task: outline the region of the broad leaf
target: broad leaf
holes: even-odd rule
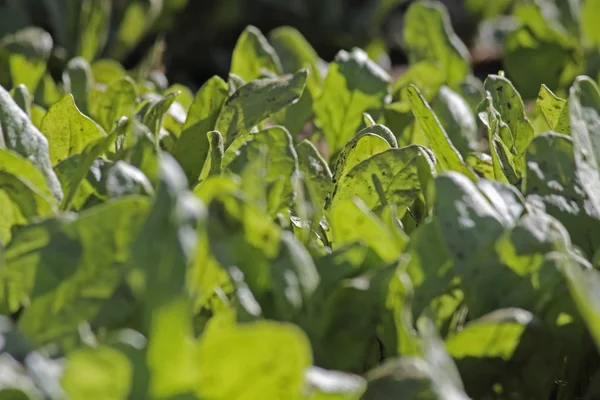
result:
[[[465,158],[472,151],[477,150],[477,126],[474,114],[471,110],[469,104],[457,93],[446,86],[442,86],[438,92],[437,96],[431,104],[431,106],[441,124],[445,129],[451,142],[461,154]]]
[[[108,0],[83,0],[81,6],[79,13],[79,33],[80,35],[77,48],[77,54],[81,56],[89,62],[93,61],[98,54],[103,50],[109,35],[112,6],[112,2]]]
[[[296,102],[301,96],[304,90],[309,71],[304,69],[291,76],[278,79],[259,79],[246,84],[237,90],[226,101],[216,121],[216,130],[222,133],[226,148],[239,136],[250,132],[253,127],[275,113]]]
[[[107,346],[103,346],[96,348],[81,348],[69,354],[61,383],[69,397],[75,400],[90,397],[100,400],[119,399],[125,399],[129,397],[133,375],[133,366],[127,356],[115,349]]]
[[[305,90],[298,102],[274,116],[275,120],[288,128],[293,136],[299,133],[304,127],[308,119],[313,113],[314,101],[320,94],[323,81],[320,70],[319,64],[320,60],[316,52],[299,31],[291,27],[280,27],[270,32],[269,36],[269,40],[276,51],[281,61],[284,73],[294,73],[303,68],[309,68],[309,74]]]
[[[55,210],[55,205],[52,197],[49,198],[43,193],[26,180],[19,179],[19,175],[15,175],[4,171],[0,171],[0,239],[5,243],[10,241],[11,236],[11,228],[17,225],[21,225],[31,221],[35,217],[46,217],[54,214]]]
[[[526,157],[527,165],[527,174],[523,184],[524,194],[530,197],[541,200],[545,206],[546,212],[558,219],[568,230],[573,242],[591,257],[600,242],[600,215],[594,207],[594,200],[590,198],[590,194],[585,188],[592,176],[584,174],[584,170],[578,171],[574,153],[574,144],[570,137],[555,133],[549,132],[536,137],[529,147]]]
[[[215,323],[207,329],[199,343],[196,355],[199,371],[197,380],[196,395],[200,398],[243,400],[249,400],[257,397],[282,398],[297,398],[301,392],[304,380],[304,371],[311,365],[312,359],[309,341],[301,330],[294,326],[267,321],[262,321],[249,324],[219,327]]]
[[[179,162],[190,184],[195,183],[198,179],[209,153],[209,142],[207,136],[208,132],[214,130],[218,118],[222,108],[228,97],[228,93],[227,84],[221,78],[214,76],[205,83],[198,91],[189,110],[185,124],[176,145],[173,155],[175,159]]]
[[[64,225],[52,233],[46,245],[38,250],[39,257],[36,262],[29,265],[26,270],[13,272],[25,274],[33,268],[35,278],[30,289],[31,303],[19,320],[19,328],[30,338],[39,343],[46,343],[76,335],[79,325],[85,321],[92,322],[99,314],[103,306],[111,297],[124,278],[129,265],[130,247],[141,227],[149,203],[141,198],[131,197],[103,205],[80,215],[77,219]],[[112,312],[112,321],[123,318],[121,309]],[[14,267],[19,267],[18,259],[13,259]],[[54,312],[47,313],[50,306]]]
[[[476,180],[477,176],[465,162],[461,155],[453,144],[430,106],[415,87],[411,85],[407,89],[408,96],[410,101],[413,114],[421,127],[438,162],[441,171],[456,171],[468,176],[471,180]]]
[[[420,1],[412,3],[405,16],[404,37],[408,52],[409,60],[411,64],[423,61],[440,64],[446,80],[450,87],[454,87],[464,80],[470,72],[470,67],[468,62],[469,56],[468,50],[453,31],[447,9],[442,3],[430,1]]]
[[[547,86],[542,85],[537,100],[537,104],[541,109],[545,119],[552,130],[562,134],[570,135],[570,121],[569,108],[566,100],[558,97],[549,90]]]
[[[47,32],[40,28],[34,27],[29,27],[10,35],[5,36],[0,42],[0,47],[4,51],[8,53],[8,64],[13,86],[23,84],[28,88],[31,93],[34,93],[46,71],[46,64],[53,47],[53,41],[51,35]]]
[[[596,83],[587,77],[579,77],[570,89],[569,103],[571,133],[575,158],[575,162],[582,184],[582,188],[586,193],[595,213],[600,212],[600,186],[596,183],[600,182],[600,137],[596,132],[596,128],[600,123],[600,92]]]
[[[91,143],[106,136],[102,129],[93,121],[81,113],[75,105],[73,96],[68,93],[62,100],[51,107],[42,121],[42,125],[41,130],[48,140],[50,145],[50,160],[54,165],[72,155],[81,153]]]
[[[534,130],[525,112],[525,108],[521,97],[511,82],[503,76],[495,75],[490,75],[485,81],[484,86],[486,91],[490,93],[493,106],[498,111],[500,119],[508,125],[514,141],[514,145],[518,155],[522,157],[534,136]],[[506,143],[509,147],[512,143]]]
[[[401,242],[395,241],[392,233],[381,220],[370,211],[360,199],[353,200],[349,199],[336,202],[330,213],[331,215],[329,219],[333,237],[333,249],[339,249],[346,245],[356,242],[360,242],[372,248],[383,261],[388,262],[392,262],[398,259],[405,244]]]
[[[134,114],[137,98],[137,91],[135,83],[131,78],[125,77],[117,80],[108,85],[105,91],[96,98],[96,104],[92,104],[92,114],[100,125],[107,131],[111,131],[115,126],[121,117],[131,118]]]
[[[265,171],[264,180],[266,187],[267,210],[273,215],[290,205],[293,199],[292,176],[296,171],[298,166],[297,156],[293,146],[293,141],[288,131],[280,127],[274,127],[257,133],[239,137],[227,149],[224,154],[222,163],[223,169],[241,175],[251,163],[261,162],[261,152],[267,150],[268,160],[262,167]]]
[[[231,68],[230,73],[237,75],[248,82],[259,78],[262,74],[262,68],[275,73],[281,73],[282,69],[281,62],[275,51],[264,36],[259,29],[253,26],[249,26],[243,31],[238,40],[232,55]]]
[[[334,62],[330,66],[329,71],[324,83],[322,94],[315,104],[316,122],[321,128],[327,141],[330,157],[335,158],[344,145],[354,136],[363,124],[362,114],[367,112],[376,118],[383,112],[384,100],[388,91],[389,76],[360,49],[355,49],[350,52],[342,51],[337,54]]]
[[[357,165],[340,178],[336,185],[331,204],[331,209],[335,208],[336,202],[357,197],[361,198],[369,209],[378,212],[388,204],[397,206],[400,218],[404,213],[407,207],[409,207],[420,193],[422,188],[422,179],[419,173],[433,175],[434,173],[426,160],[427,156],[422,148],[418,146],[411,146],[400,149],[390,149],[375,155]]]

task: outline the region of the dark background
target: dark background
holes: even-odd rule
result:
[[[402,17],[410,2],[406,0],[390,1],[396,4],[383,16],[377,16],[377,1],[369,0],[192,0],[172,17],[172,24],[162,31],[153,32],[124,62],[128,66],[133,66],[147,50],[157,36],[162,34],[166,41],[166,51],[164,57],[167,75],[170,81],[183,83],[195,88],[214,74],[226,76],[229,69],[229,63],[237,38],[246,26],[251,24],[262,30],[265,35],[274,28],[285,25],[291,25],[298,29],[314,47],[324,60],[331,61],[339,49],[349,49],[355,46],[365,48],[375,39],[381,39],[387,46],[392,65],[397,68],[402,66],[406,61],[401,45],[402,29]],[[473,47],[478,26],[481,17],[469,12],[462,0],[443,0],[449,10],[453,26],[457,34],[469,47]],[[501,68],[498,58],[487,54],[474,59],[475,75],[484,76]]]

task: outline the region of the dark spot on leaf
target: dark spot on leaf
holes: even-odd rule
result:
[[[512,108],[512,106],[510,102],[507,102],[506,105],[509,110],[513,109]]]

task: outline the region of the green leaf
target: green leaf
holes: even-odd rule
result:
[[[540,108],[548,124],[553,131],[563,134],[570,135],[570,121],[569,108],[566,100],[558,97],[549,90],[547,86],[542,85],[539,92],[537,100],[537,104]]]
[[[474,114],[471,110],[469,104],[457,93],[446,86],[441,86],[436,97],[431,104],[431,106],[441,124],[445,129],[450,140],[464,158],[472,151],[477,150],[477,126]]]
[[[393,134],[386,126],[377,124],[363,128],[358,134],[346,144],[338,156],[336,162],[334,170],[334,183],[337,182],[342,175],[357,164],[374,155],[391,148],[398,148],[397,140]]]
[[[481,252],[487,251],[486,246],[499,238],[506,228],[513,226],[524,207],[519,204],[516,189],[490,181],[480,180],[477,186],[465,176],[455,172],[448,172],[435,179],[436,200],[434,211],[447,247],[453,260],[457,263],[457,267],[468,270],[469,265],[468,261],[477,259]],[[509,202],[502,194],[501,190],[507,192]],[[465,222],[457,225],[456,221]]]
[[[86,321],[92,322],[99,314],[103,306],[111,297],[121,283],[129,269],[130,246],[140,230],[149,205],[145,199],[137,197],[129,197],[102,205],[80,214],[73,222],[67,223],[51,234],[46,245],[38,249],[39,255],[37,261],[28,265],[27,269],[18,273],[23,274],[35,270],[30,294],[32,301],[19,320],[19,329],[35,342],[42,344],[76,335],[79,325]],[[111,315],[113,321],[123,317],[117,308]]]
[[[14,175],[8,172],[0,171],[0,239],[6,243],[11,239],[11,228],[16,225],[20,225],[30,221],[35,217],[46,217],[54,214],[55,204],[54,206],[52,197],[47,197],[29,182],[20,178],[19,175]]]
[[[404,100],[402,97],[403,89],[411,84],[417,86],[427,101],[432,101],[437,94],[439,89],[444,85],[446,79],[445,72],[437,61],[433,62],[425,60],[417,62],[409,66],[398,78],[393,84],[392,91],[395,99]],[[407,111],[409,107],[407,103],[406,107]]]
[[[186,121],[173,153],[174,157],[182,167],[190,185],[196,182],[199,178],[209,153],[209,142],[207,136],[208,132],[214,130],[220,113],[228,97],[228,91],[227,84],[219,77],[215,76],[210,79],[199,89],[189,110]]]
[[[434,63],[439,63],[446,76],[445,80],[452,89],[464,80],[471,71],[469,64],[469,51],[453,31],[447,8],[442,3],[430,1],[419,1],[412,4],[405,15],[404,38],[410,63],[414,64],[423,61]]]
[[[84,348],[78,349],[68,355],[64,372],[61,381],[62,385],[69,397],[74,400],[86,399],[92,397],[99,400],[117,399],[122,400],[129,398],[133,374],[133,366],[127,356],[123,354],[113,347],[101,346],[94,348]]]
[[[581,10],[581,28],[584,39],[590,44],[600,48],[600,29],[594,19],[594,13],[600,6],[600,2],[597,0],[587,0],[583,2]]]
[[[116,61],[109,59],[101,59],[91,64],[92,71],[95,83],[97,84],[106,85],[110,84],[119,79],[123,78],[128,74],[122,65]]]
[[[472,170],[465,162],[463,158],[451,141],[432,109],[419,92],[417,88],[411,85],[406,89],[411,106],[413,114],[424,132],[427,139],[435,156],[441,171],[456,171],[461,173],[473,180],[477,179],[476,175]]]
[[[490,145],[490,149],[493,171],[495,179],[503,183],[510,183],[517,185],[523,172],[517,156],[517,151],[515,147],[513,135],[508,125],[500,119],[499,113],[494,107],[493,101],[490,93],[488,92],[485,99],[480,104],[477,111],[479,118],[487,129],[488,133],[488,141]]]
[[[276,121],[287,128],[293,136],[299,133],[304,127],[307,121],[313,113],[313,104],[315,99],[320,95],[323,79],[320,72],[318,55],[314,49],[299,31],[292,27],[286,26],[275,29],[269,33],[269,40],[276,51],[282,64],[284,73],[294,73],[304,68],[308,68],[309,74],[306,85],[306,89],[297,103],[287,108],[273,117]]]
[[[321,288],[313,299],[312,306],[323,311],[314,317],[310,325],[303,326],[310,336],[315,356],[315,364],[323,368],[334,369],[358,374],[362,374],[379,363],[384,351],[396,352],[396,349],[381,349],[380,335],[381,331],[378,326],[388,312],[401,311],[397,309],[392,310],[389,301],[404,302],[403,294],[395,292],[396,297],[388,299],[387,294],[396,276],[397,264],[387,265],[375,257],[365,269],[363,274],[351,276]],[[328,267],[334,269],[341,265],[339,259]]]
[[[53,193],[47,182],[45,177],[41,172],[32,162],[18,154],[10,150],[4,149],[0,149],[0,171],[8,173],[17,176],[21,181],[25,182],[45,197],[51,204],[55,204],[57,200],[53,197]]]
[[[122,134],[129,126],[128,120],[123,120],[111,134],[90,144],[82,153],[74,155],[64,160],[56,166],[56,170],[64,190],[65,194],[61,208],[67,210],[71,208],[79,209],[87,199],[89,195],[87,188],[81,188],[86,177],[95,161],[103,154],[107,152],[114,143],[118,136]]]
[[[435,174],[431,167],[425,159],[427,155],[421,147],[414,145],[400,149],[391,149],[375,155],[357,165],[340,178],[337,184],[332,198],[331,209],[335,208],[336,203],[346,199],[361,198],[369,209],[378,212],[388,204],[397,206],[399,217],[402,217],[407,207],[409,207],[421,192],[422,182],[420,175],[421,169],[425,168],[424,173]]]
[[[600,139],[596,133],[596,127],[600,122],[600,92],[596,83],[587,77],[579,77],[570,89],[569,103],[571,133],[576,165],[583,183],[583,188],[596,214],[600,209],[600,187],[595,183],[600,182]]]
[[[160,133],[165,116],[179,94],[178,92],[176,93],[172,93],[156,101],[149,104],[149,107],[141,120],[149,129],[158,142]]]
[[[31,120],[34,125],[37,129],[41,129],[41,122],[43,118],[47,112],[44,108],[36,104],[32,104],[31,113]]]
[[[183,172],[175,160],[166,153],[160,153],[160,179],[152,207],[142,229],[134,244],[133,253],[140,275],[143,279],[140,283],[144,289],[144,322],[146,327],[155,326],[154,315],[178,300],[185,285],[186,268],[192,257],[197,243],[196,227],[203,215],[202,205],[194,195],[187,190],[187,183]]]
[[[50,159],[53,165],[58,163],[71,155],[83,152],[88,145],[99,139],[106,137],[106,135],[96,123],[81,113],[78,109],[71,94],[67,94],[62,100],[51,107],[42,121],[42,125],[41,130],[48,140],[50,145]]]
[[[219,264],[227,269],[234,281],[243,279],[242,284],[247,287],[241,290],[247,292],[250,288],[252,300],[258,307],[258,311],[251,311],[252,316],[262,313],[268,316],[274,314],[273,298],[271,293],[272,285],[269,269],[270,262],[277,257],[279,251],[282,231],[280,227],[274,223],[266,212],[249,203],[243,201],[237,194],[226,193],[220,195],[209,204],[209,219],[207,223],[207,233],[211,250]],[[242,296],[248,298],[248,294]]]
[[[228,82],[227,82],[229,90],[229,96],[233,95],[235,92],[247,83],[244,79],[235,74],[230,73],[228,76]]]
[[[221,134],[217,131],[211,131],[207,133],[209,144],[209,163],[207,171],[206,176],[202,176],[201,179],[207,177],[221,174],[224,155],[224,147],[223,138]]]
[[[301,96],[304,90],[308,74],[307,70],[303,69],[291,76],[278,79],[261,79],[253,81],[243,86],[227,99],[217,120],[215,129],[223,135],[226,149],[239,136],[249,133],[255,125],[288,106],[295,103]]]
[[[44,175],[52,193],[57,200],[61,201],[63,196],[62,190],[59,182],[53,170],[48,151],[48,141],[40,131],[35,127],[27,116],[13,100],[5,89],[0,87],[0,125],[2,129],[0,136],[0,148],[6,148],[13,151],[30,160]]]
[[[524,105],[521,97],[511,82],[503,76],[495,75],[489,75],[484,82],[484,87],[487,92],[490,93],[493,106],[498,112],[501,119],[509,128],[513,138],[515,148],[519,157],[522,157],[534,136],[534,130],[526,114]],[[512,143],[506,143],[509,147]],[[517,165],[521,165],[520,161]]]
[[[48,108],[55,103],[61,100],[64,95],[64,91],[57,84],[50,74],[47,72],[42,79],[34,93],[34,97],[35,101],[45,108]]]
[[[323,79],[320,74],[318,53],[315,50],[302,34],[296,28],[289,26],[284,26],[272,30],[269,34],[269,40],[273,47],[276,51],[281,61],[284,73],[294,73],[303,68],[309,68],[310,74],[307,83],[307,87],[314,96],[319,94]]]
[[[565,37],[564,32],[557,32],[551,24],[542,16],[542,11],[538,11],[539,17],[543,22],[543,27],[533,29],[529,26],[523,26],[509,33],[504,40],[504,56],[503,63],[509,76],[523,97],[533,99],[538,93],[541,83],[554,90],[567,87],[577,75],[583,71],[584,59],[582,48]],[[532,21],[536,18],[528,14],[523,21]]]
[[[124,161],[141,170],[149,179],[152,184],[156,185],[159,179],[158,152],[155,139],[146,126],[134,118],[131,122],[131,129],[128,130],[116,156],[116,159]]]
[[[163,1],[159,0],[152,0],[148,1],[140,0],[135,0],[130,2],[126,3],[124,13],[120,22],[116,37],[110,49],[109,53],[112,58],[119,60],[124,59],[142,39],[144,35],[157,19],[163,6]]]
[[[112,199],[136,194],[143,195],[153,195],[154,191],[150,182],[143,172],[123,161],[119,160],[108,168],[106,172],[106,186],[107,198]]]
[[[187,299],[182,296],[181,300],[172,301],[154,312],[147,352],[147,361],[150,374],[149,391],[154,398],[170,398],[190,393],[195,385],[198,374],[195,361],[196,349],[197,345],[194,339]]]
[[[261,166],[264,170],[264,183],[267,189],[267,209],[272,216],[291,205],[294,196],[291,179],[298,167],[297,155],[293,146],[293,141],[288,131],[281,127],[274,127],[260,132],[239,137],[228,147],[223,156],[222,165],[223,170],[242,175],[247,167],[258,159],[260,164],[261,152],[267,150],[268,162]]]
[[[76,104],[83,114],[89,115],[88,104],[89,97],[94,83],[93,80],[92,70],[88,62],[83,58],[75,58],[69,61],[63,74],[63,80],[65,91],[72,94]]]
[[[1,309],[12,313],[30,304],[30,297],[36,274],[36,266],[41,258],[42,251],[48,244],[53,233],[59,230],[63,225],[75,219],[72,215],[68,217],[61,217],[37,220],[15,231],[12,239],[4,251],[3,263],[0,272],[0,278],[3,283],[0,295]]]
[[[325,204],[326,198],[329,196],[333,189],[332,174],[326,162],[312,143],[306,139],[296,145],[296,150],[298,158],[299,170],[305,174],[309,188],[313,196],[321,207]]]
[[[505,309],[483,317],[470,323],[461,331],[449,336],[445,343],[450,355],[459,360],[470,358],[498,358],[505,361],[512,359],[529,324],[533,323],[533,315],[525,310],[515,309]]]
[[[84,0],[81,5],[79,11],[79,33],[77,50],[77,54],[90,62],[103,50],[108,38],[111,19],[112,3],[110,0]]]
[[[563,253],[564,264],[564,273],[568,283],[569,291],[595,343],[597,348],[600,348],[600,305],[596,295],[600,282],[600,276],[597,270],[589,268],[584,268],[569,257],[569,255]]]
[[[584,170],[578,171],[574,151],[573,141],[567,136],[555,133],[549,132],[536,137],[529,147],[526,157],[527,173],[523,185],[524,195],[539,200],[544,204],[547,213],[558,219],[568,230],[574,244],[578,245],[590,258],[600,242],[600,216],[585,186],[590,185],[592,176],[585,174]]]
[[[282,72],[281,62],[276,52],[259,29],[253,26],[248,26],[242,33],[239,38],[234,49],[232,57],[230,73],[237,75],[247,82],[257,79],[262,75],[262,68],[278,74]]]
[[[531,397],[541,395],[545,397],[550,395],[553,384],[552,371],[555,367],[554,357],[560,357],[560,343],[548,334],[530,312],[520,309],[500,309],[467,324],[460,332],[450,335],[446,341],[446,348],[455,359],[461,375],[465,377],[465,387],[475,399],[490,396],[494,391],[489,382],[492,381],[508,393],[523,393]],[[526,379],[535,373],[536,377],[525,384],[519,383],[519,379]]]
[[[131,119],[135,111],[138,93],[135,83],[130,77],[125,77],[116,80],[109,85],[103,93],[98,95],[94,104],[92,104],[92,114],[98,123],[107,131],[111,131],[115,126],[121,117],[126,117]]]
[[[361,242],[372,248],[381,259],[388,263],[392,262],[398,259],[406,243],[395,241],[392,233],[385,225],[382,221],[378,219],[360,199],[345,199],[347,200],[337,201],[331,210],[329,220],[333,237],[333,248],[337,249],[349,244],[356,242]]]
[[[388,142],[380,136],[373,133],[365,133],[359,136],[359,134],[347,144],[338,157],[336,164],[333,180],[337,182],[354,167],[363,161],[370,158],[375,155],[383,152],[392,148]]]
[[[53,41],[51,35],[47,32],[40,28],[34,27],[29,27],[10,35],[5,36],[0,42],[0,47],[8,53],[8,64],[13,86],[24,84],[32,94],[34,93],[46,71],[46,64],[53,47]]]
[[[470,153],[466,158],[466,162],[482,177],[489,179],[495,179],[495,175],[492,157],[486,153],[474,152],[476,153]],[[500,181],[502,179],[497,179]]]
[[[330,156],[335,157],[344,146],[356,133],[363,123],[362,114],[367,112],[376,118],[383,112],[384,100],[388,92],[389,76],[360,49],[353,49],[352,52],[340,51],[331,65],[323,87],[323,92],[315,104],[316,122],[321,128],[327,141]]]
[[[257,397],[278,398],[296,398],[300,395],[304,380],[304,372],[312,363],[310,344],[303,332],[295,326],[268,321],[261,321],[248,324],[220,327],[214,324],[207,329],[200,340],[196,355],[198,361],[199,375],[197,380],[196,395],[200,398],[243,400],[249,400]],[[235,365],[241,369],[231,368]]]
[[[180,93],[176,101],[181,104],[181,106],[185,109],[186,113],[190,108],[194,100],[194,95],[190,88],[184,85],[176,83],[168,87],[163,93],[165,95],[178,92]]]

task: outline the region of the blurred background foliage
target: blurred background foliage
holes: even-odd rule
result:
[[[134,67],[147,57],[149,51],[164,68],[170,81],[177,81],[196,89],[212,75],[226,76],[235,42],[246,25],[253,25],[265,32],[283,25],[291,25],[297,28],[315,48],[323,59],[329,61],[339,49],[349,49],[355,46],[365,48],[372,58],[388,69],[401,66],[406,62],[401,43],[403,15],[411,0],[0,0],[0,35],[4,44],[13,41],[22,45],[23,36],[13,36],[27,27],[36,26],[51,34],[52,41],[49,69],[55,77],[59,76],[67,62],[74,57],[81,56],[91,61],[102,58],[111,58],[121,62],[129,69]],[[450,12],[451,20],[458,35],[473,51],[476,74],[482,76],[499,68],[498,48],[501,44],[503,29],[508,27],[497,17],[508,11],[514,0],[443,0]],[[31,52],[40,51],[43,34],[29,30]],[[481,22],[493,20],[492,28]]]

